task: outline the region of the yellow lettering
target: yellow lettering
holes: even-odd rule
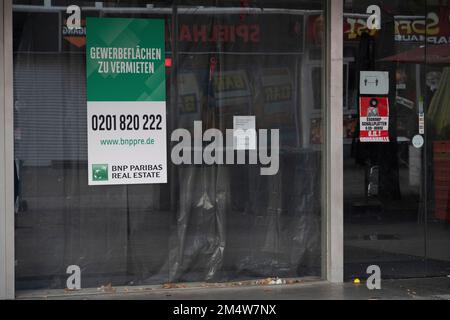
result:
[[[350,18],[348,18],[347,21],[350,26],[350,30],[348,35],[348,39],[352,40],[357,38],[358,36],[358,34],[356,32],[356,19]]]
[[[427,26],[426,31],[427,35],[432,36],[438,35],[440,33],[439,22],[439,18],[437,14],[432,12],[430,12],[427,17]]]

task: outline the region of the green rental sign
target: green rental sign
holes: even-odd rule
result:
[[[165,57],[164,20],[154,19],[95,18],[87,18],[87,71],[88,101],[165,101],[166,96],[165,79]]]
[[[87,18],[87,36],[86,59],[87,83],[88,174],[90,185],[162,184],[167,182],[166,84],[165,79],[165,20],[153,19]]]

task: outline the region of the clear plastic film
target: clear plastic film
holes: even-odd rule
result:
[[[154,7],[140,12],[135,9],[141,5],[131,0],[120,6],[111,0],[107,6],[118,10],[85,10],[82,15],[131,18],[157,18],[166,20],[167,95],[169,183],[159,185],[87,186],[86,81],[83,35],[66,37],[60,35],[62,11],[40,12],[14,11],[15,162],[17,167],[16,254],[17,259],[16,276],[18,289],[49,288],[65,288],[68,265],[78,265],[81,270],[83,287],[161,284],[191,282],[222,282],[277,278],[291,278],[321,275],[321,244],[323,129],[322,95],[323,37],[323,1],[281,1],[260,6],[247,1],[231,1],[221,5],[208,1],[194,1],[170,4],[155,2]],[[234,116],[255,116],[257,130],[279,130],[279,168],[275,175],[262,175],[263,164],[191,164],[175,165],[171,160],[171,151],[175,144],[170,139],[171,133],[178,128],[187,129],[194,137],[194,122],[201,122],[202,130],[217,129],[226,137],[226,129],[233,129]],[[45,25],[50,34],[35,34],[37,25]]]

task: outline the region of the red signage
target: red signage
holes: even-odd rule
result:
[[[360,97],[360,142],[389,142],[389,101],[387,97]]]

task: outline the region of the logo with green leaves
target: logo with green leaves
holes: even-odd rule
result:
[[[102,181],[108,181],[108,165],[106,164],[94,164],[93,166],[92,164],[92,169],[93,181],[101,182]]]

